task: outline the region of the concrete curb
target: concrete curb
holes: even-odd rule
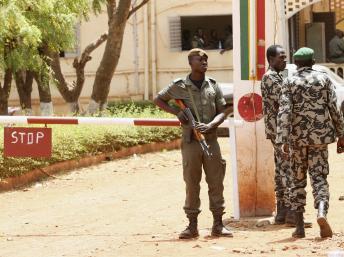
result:
[[[169,150],[176,149],[180,148],[181,139],[177,139],[172,141],[166,142],[153,143],[126,148],[120,150],[116,152],[107,153],[103,153],[95,156],[87,156],[82,158],[78,160],[70,160],[59,162],[43,168],[33,170],[21,175],[0,180],[0,192],[8,191],[22,187],[34,182],[48,177],[59,172],[64,171],[68,171],[93,165],[98,164],[106,160],[111,159],[117,159],[129,156],[135,154],[140,154],[159,151],[163,149]]]

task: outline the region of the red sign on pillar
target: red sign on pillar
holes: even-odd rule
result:
[[[4,127],[4,156],[7,157],[51,157],[52,149],[52,132],[51,128],[34,128],[12,127]]]
[[[243,96],[239,99],[238,106],[238,111],[240,115],[245,121],[250,122],[254,122],[260,120],[263,116],[262,101],[262,97],[259,95],[255,93],[250,93]]]
[[[261,80],[265,72],[265,0],[257,0],[256,4],[257,4],[256,12],[257,22],[256,24],[257,28],[257,80]]]

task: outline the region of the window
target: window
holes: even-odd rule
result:
[[[206,49],[226,49],[228,50],[233,48],[232,29],[232,15],[218,15],[216,16],[187,16],[173,17],[169,18],[170,38],[170,49],[175,51],[188,50],[196,47]]]
[[[72,58],[76,57],[80,55],[80,28],[81,24],[79,23],[77,23],[74,28],[75,34],[75,42],[74,47],[73,47],[69,49],[64,50],[60,52],[60,57],[71,58]]]

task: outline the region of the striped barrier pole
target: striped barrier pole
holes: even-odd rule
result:
[[[176,119],[167,119],[145,118],[122,118],[100,117],[70,117],[30,116],[0,116],[0,124],[47,124],[76,125],[80,124],[81,125],[123,125],[146,126],[180,126],[180,122]],[[229,120],[225,120],[219,127],[230,127],[231,125],[235,126],[239,125],[239,126],[243,123],[236,120],[230,123]]]
[[[71,125],[120,125],[143,126],[180,126],[180,122],[176,119],[167,119],[145,118],[122,118],[100,117],[54,117],[46,116],[48,117],[40,116],[0,116],[0,124],[24,124],[28,125],[33,124],[41,124],[46,125],[50,124]],[[239,198],[238,183],[236,145],[236,132],[235,128],[243,126],[243,121],[230,118],[222,123],[219,127],[225,127],[229,128],[230,134],[229,141],[231,157],[231,165],[233,185],[233,213],[234,219],[240,219],[240,213]]]

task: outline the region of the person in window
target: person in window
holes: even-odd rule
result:
[[[185,28],[182,32],[182,50],[190,50],[192,48],[191,41],[191,35],[190,30],[186,29]]]
[[[213,29],[211,29],[210,34],[209,44],[207,48],[208,49],[222,49],[222,43],[218,36],[217,30]]]
[[[343,36],[344,38],[344,32],[338,29],[336,31],[336,35],[330,40],[329,45],[330,61],[334,63],[344,63],[344,41]]]
[[[223,48],[220,52],[220,54],[222,54],[227,51],[229,51],[233,49],[233,37],[232,28],[229,24],[225,30],[225,39],[223,44]]]
[[[199,28],[197,28],[197,29],[194,36],[193,35],[192,44],[192,48],[199,48],[204,49],[206,44],[205,43],[204,33],[203,29]]]

